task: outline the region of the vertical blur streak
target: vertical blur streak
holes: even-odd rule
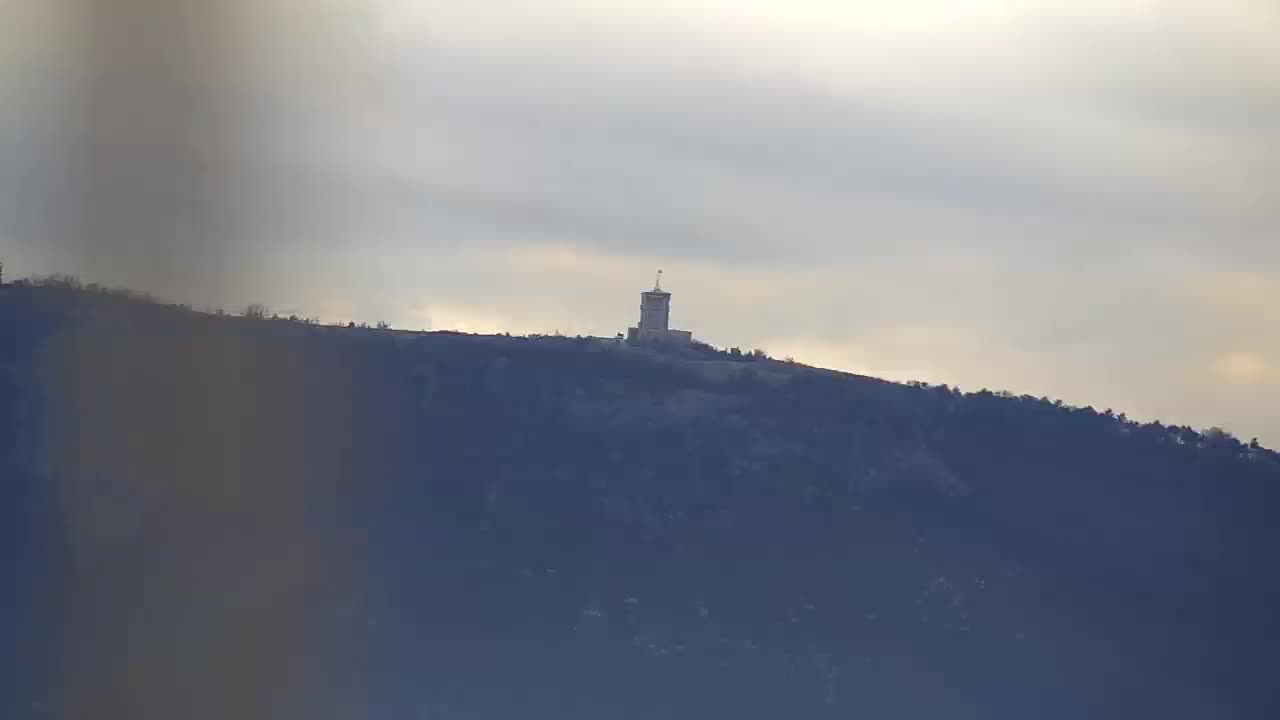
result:
[[[48,669],[46,705],[68,718],[269,718],[353,716],[349,702],[358,696],[358,656],[332,620],[332,599],[356,586],[354,555],[336,527],[342,482],[357,467],[358,421],[347,388],[325,388],[326,408],[311,407],[313,370],[301,339],[254,340],[213,323],[177,329],[105,331],[86,322],[40,348],[41,396],[37,414],[36,464],[51,490],[59,526],[45,577],[32,582],[43,617],[32,635]],[[176,0],[60,0],[74,69],[68,90],[72,118],[59,118],[67,152],[65,181],[74,199],[41,228],[100,276],[128,277],[161,293],[194,282],[227,282],[237,272],[233,249],[222,240],[240,224],[231,203],[238,158],[233,92],[238,77],[230,68],[235,13],[243,4]]]
[[[82,84],[77,88],[82,126],[75,128],[76,154],[81,166],[72,181],[78,193],[70,214],[69,238],[91,267],[114,264],[116,257],[132,264],[143,263],[141,270],[155,280],[170,274],[183,197],[191,190],[184,181],[192,164],[192,146],[185,143],[190,118],[184,104],[198,102],[199,92],[183,85],[193,75],[182,32],[188,3],[164,3],[147,0],[126,0],[116,3],[86,3],[78,6],[83,48]]]
[[[111,3],[85,2],[80,6],[81,30],[78,34],[84,47],[82,85],[75,90],[84,110],[77,114],[84,124],[76,134],[81,171],[73,180],[79,200],[72,209],[69,238],[90,267],[101,267],[111,276],[137,278],[138,285],[164,291],[189,286],[195,274],[224,273],[232,269],[216,245],[221,240],[200,223],[220,206],[234,162],[234,127],[219,127],[227,113],[220,110],[219,88],[225,87],[219,49],[227,38],[216,4],[186,0],[123,0]]]

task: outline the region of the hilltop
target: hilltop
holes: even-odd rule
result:
[[[1280,455],[1225,433],[1129,421],[1124,415],[1007,393],[889,382],[698,345],[662,350],[584,338],[417,333],[207,314],[134,297],[62,287],[5,287],[0,289],[0,466],[6,479],[5,542],[22,577],[0,597],[13,636],[5,717],[314,717],[907,717],[1014,718],[1270,716],[1280,697],[1266,671],[1280,660],[1279,583],[1270,571],[1280,540],[1273,509],[1280,498]]]

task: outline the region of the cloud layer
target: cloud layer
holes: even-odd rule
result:
[[[0,243],[16,265],[41,271],[69,269],[223,305],[257,299],[285,308],[416,326],[612,334],[634,321],[636,294],[662,266],[675,293],[674,320],[715,344],[757,346],[806,361],[903,379],[1005,388],[1199,426],[1218,425],[1280,445],[1280,320],[1280,22],[1272,2],[1164,1],[790,2],[538,0],[485,4],[425,1],[225,3],[183,15],[195,49],[152,48],[153,60],[179,54],[174,72],[143,76],[113,43],[90,43],[67,28],[81,5],[61,0],[43,12],[5,8],[0,86],[7,101],[0,115]],[[88,76],[132,91],[108,113],[125,130],[75,146],[76,123],[60,123],[88,58],[122,72]],[[55,209],[95,195],[75,183],[84,147],[115,147],[95,169],[131,167],[116,201],[79,224],[58,223]],[[128,0],[139,14],[162,6]],[[132,163],[141,147],[155,162]]]

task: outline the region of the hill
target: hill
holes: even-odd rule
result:
[[[1022,396],[893,383],[702,347],[675,354],[586,339],[397,332],[203,314],[137,299],[67,287],[0,287],[0,464],[5,561],[17,571],[0,588],[0,714],[5,717],[612,718],[887,718],[1272,717],[1280,697],[1269,671],[1280,662],[1277,502],[1280,498],[1280,455],[1221,432],[1135,423],[1114,414]]]

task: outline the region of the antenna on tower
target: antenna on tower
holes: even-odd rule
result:
[[[661,290],[660,281],[661,281],[662,271],[660,268],[657,272],[656,276],[654,290]]]

